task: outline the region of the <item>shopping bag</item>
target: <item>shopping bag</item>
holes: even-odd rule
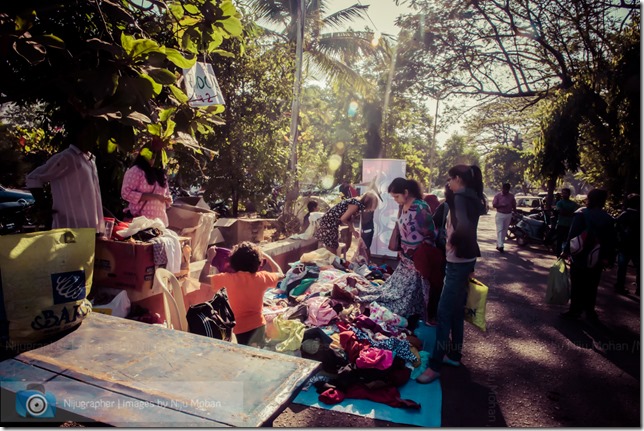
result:
[[[91,310],[91,304],[86,298],[91,288],[93,275],[96,231],[92,228],[69,229],[63,228],[53,230],[13,235],[0,236],[0,339],[5,349],[21,351],[37,347],[57,335],[80,324],[83,319]]]
[[[547,288],[545,298],[546,302],[550,304],[564,305],[567,304],[570,297],[570,285],[569,272],[564,260],[565,259],[559,258],[550,269],[548,277]]]
[[[471,323],[482,331],[486,331],[486,304],[488,291],[488,287],[473,277],[469,279],[467,298],[465,308],[465,320]]]

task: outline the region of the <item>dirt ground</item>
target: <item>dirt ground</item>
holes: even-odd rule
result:
[[[537,244],[523,249],[510,242],[505,245],[506,254],[495,251],[494,211],[480,219],[479,238],[482,254],[476,268],[476,276],[489,287],[487,311],[487,332],[483,333],[466,323],[463,364],[460,368],[445,367],[441,379],[443,394],[442,425],[449,427],[574,427],[641,427],[640,384],[640,298],[633,295],[621,296],[614,292],[615,268],[604,272],[598,293],[597,308],[601,324],[591,324],[585,320],[575,321],[562,320],[559,316],[568,306],[547,305],[544,300],[548,271],[556,259]],[[292,404],[274,422],[274,427],[398,427],[402,425],[347,414]],[[635,279],[630,270],[627,286]]]

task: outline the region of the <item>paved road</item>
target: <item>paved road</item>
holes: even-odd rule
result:
[[[612,289],[615,278],[615,269],[604,272],[598,295],[597,309],[602,324],[591,325],[583,320],[575,322],[563,320],[558,315],[568,307],[545,304],[544,299],[548,270],[556,259],[539,246],[520,248],[512,242],[506,244],[506,253],[500,254],[495,249],[494,211],[480,219],[479,238],[482,254],[476,269],[477,277],[489,286],[486,334],[466,323],[463,366],[459,368],[445,368],[442,376],[443,400],[442,425],[458,427],[550,427],[591,426],[610,427],[641,426],[640,411],[640,301],[638,297],[616,295]],[[392,423],[301,406],[293,404],[275,420],[274,426],[301,427],[349,427],[400,426]],[[634,279],[630,273],[627,285]]]

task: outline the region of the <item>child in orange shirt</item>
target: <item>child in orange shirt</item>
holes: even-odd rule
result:
[[[235,272],[210,275],[211,262],[216,255],[215,246],[208,248],[206,262],[200,276],[200,282],[210,284],[214,293],[225,286],[228,296],[229,302],[235,316],[236,324],[233,331],[236,336],[238,344],[250,345],[260,347],[264,345],[265,328],[266,322],[262,313],[264,292],[269,288],[275,287],[284,276],[280,268],[269,256],[262,253],[258,246],[250,242],[245,241],[235,246],[230,256],[230,266]],[[258,271],[263,265],[262,257],[267,261],[275,272]]]

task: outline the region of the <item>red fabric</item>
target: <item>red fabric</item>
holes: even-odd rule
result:
[[[365,399],[376,402],[385,404],[394,407],[416,409],[420,409],[421,405],[411,400],[401,399],[400,394],[397,388],[392,386],[387,386],[375,389],[370,389],[361,384],[356,384],[349,387],[345,393],[333,388],[328,389],[319,395],[319,400],[327,404],[336,404],[342,402],[345,398],[360,399]]]
[[[369,343],[365,341],[359,341],[353,331],[349,330],[348,331],[344,331],[339,334],[341,347],[345,350],[350,363],[354,364],[356,360],[359,356],[361,351],[366,348],[370,347]]]
[[[428,306],[428,315],[426,319],[431,320],[436,318],[439,299],[443,288],[445,257],[442,251],[436,247],[429,245],[423,242],[416,250],[413,256],[414,266],[429,283],[430,287]]]
[[[344,393],[334,388],[330,388],[319,395],[318,399],[322,402],[328,404],[337,404],[343,401],[346,397]]]
[[[428,205],[432,214],[433,215],[440,204],[440,202],[437,196],[433,194],[426,194],[423,199]]]

